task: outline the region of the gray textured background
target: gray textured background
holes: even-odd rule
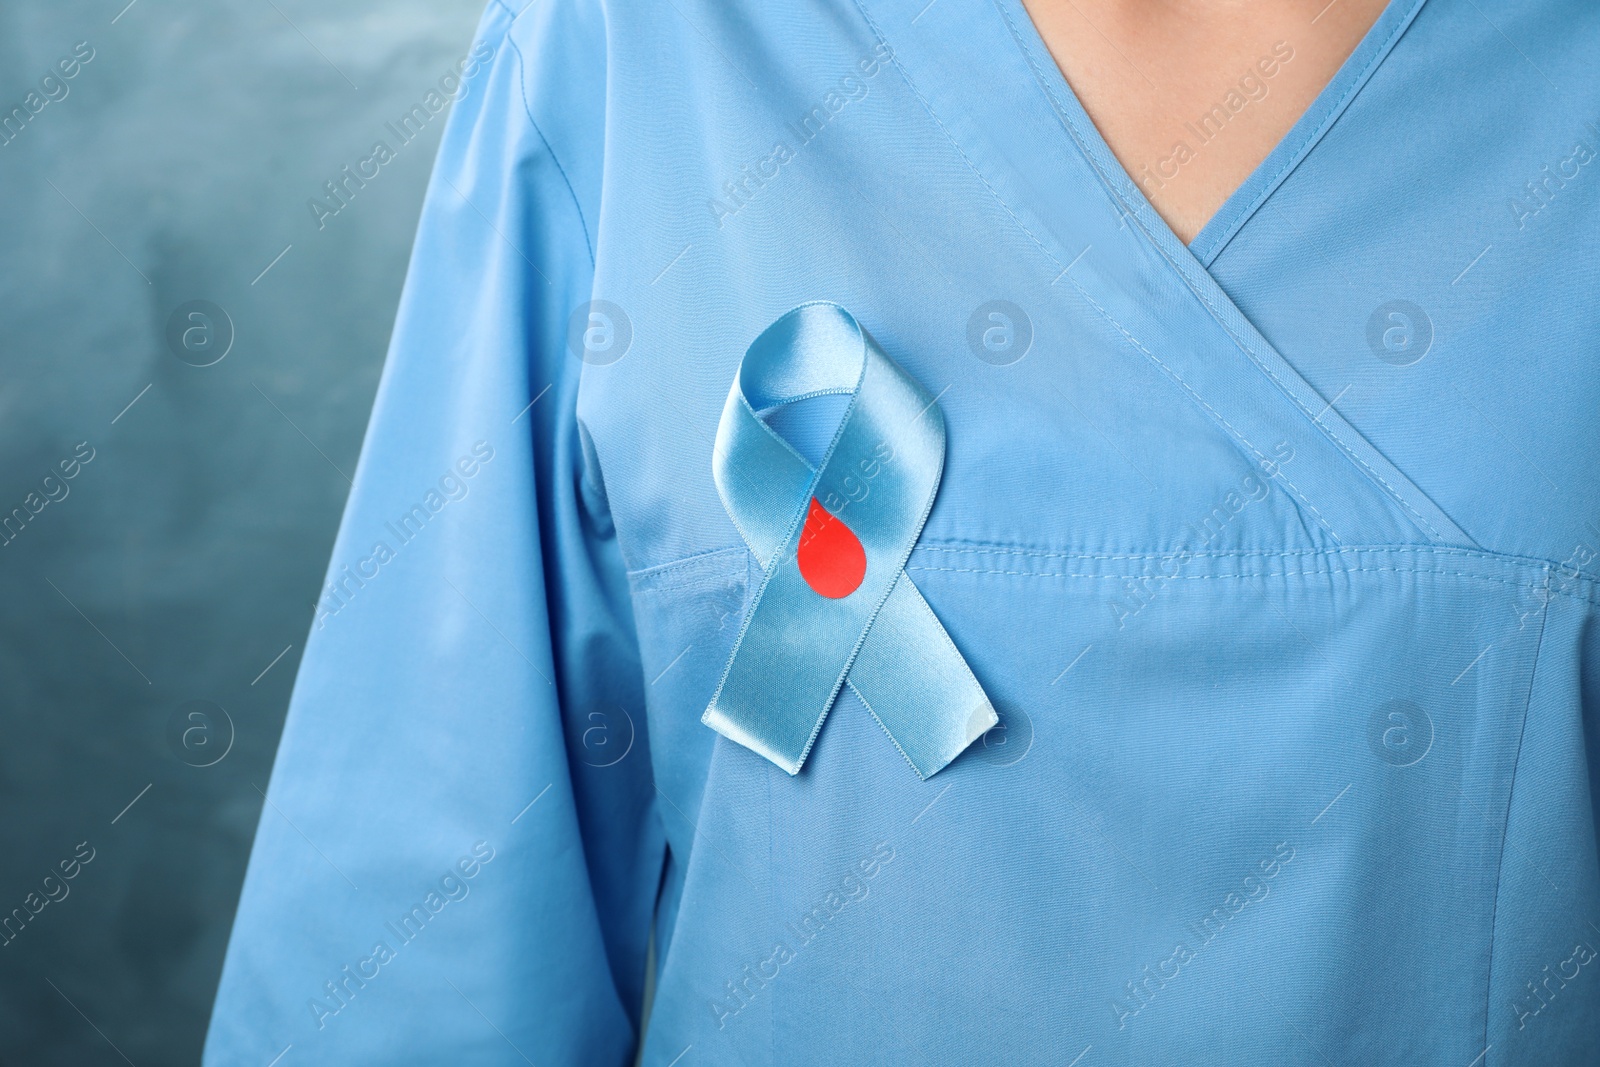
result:
[[[9,112],[79,40],[96,54],[0,153],[0,515],[24,504],[48,470],[86,440],[95,455],[0,553],[0,916],[42,899],[43,878],[86,840],[95,857],[0,950],[0,1065],[195,1064],[285,707],[370,407],[443,114],[320,230],[306,202],[345,164],[353,164],[467,49],[483,0],[222,0],[216,1],[6,0],[0,7],[0,112]],[[212,300],[230,315],[236,338],[223,361],[201,369],[176,359],[165,338],[168,315],[189,299]],[[188,754],[168,737],[175,708],[197,699],[225,708],[236,736],[220,763],[196,768],[227,740],[222,722],[192,734]]]

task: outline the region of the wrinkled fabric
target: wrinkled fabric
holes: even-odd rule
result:
[[[872,0],[766,5],[538,0],[489,8],[430,185],[383,381],[284,729],[207,1039],[206,1063],[562,1065],[963,1064],[1585,1065],[1600,1062],[1600,893],[1594,776],[1600,708],[1600,383],[1595,375],[1600,9],[1574,0],[1395,0],[1309,111],[1188,247],[1171,234],[1097,136],[1016,0]],[[904,568],[998,710],[1002,722],[936,775],[920,781],[847,687],[794,777],[701,723],[763,572],[716,493],[712,452],[723,401],[751,340],[791,307],[836,301],[939,403],[948,435],[937,499]],[[815,465],[839,423],[838,398],[816,397],[774,416],[775,429]],[[654,936],[653,1004],[643,1028],[646,958]]]

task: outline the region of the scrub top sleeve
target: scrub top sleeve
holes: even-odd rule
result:
[[[205,1063],[313,1064],[624,1065],[636,1044],[648,933],[665,854],[643,717],[643,687],[624,569],[599,472],[574,410],[584,362],[568,346],[569,322],[589,297],[593,268],[581,197],[568,175],[598,172],[597,159],[558,160],[551,145],[603,144],[604,100],[586,89],[604,82],[587,63],[594,24],[571,4],[560,1],[519,18],[497,3],[486,14],[457,94],[429,189],[381,385],[292,698],[270,784],[263,795],[242,781],[238,800],[263,807],[207,1041]],[[533,118],[552,108],[563,126],[551,138]]]

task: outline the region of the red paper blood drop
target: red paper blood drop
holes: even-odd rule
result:
[[[836,599],[848,596],[859,587],[865,575],[866,559],[862,544],[842,520],[826,511],[814,497],[811,502],[797,548],[797,562],[803,578],[814,591],[823,596]]]

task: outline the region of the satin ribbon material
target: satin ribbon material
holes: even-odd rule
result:
[[[701,720],[730,739],[764,756],[791,774],[798,774],[842,685],[849,683],[920,777],[932,776],[998,721],[994,708],[936,616],[903,569],[938,492],[944,458],[945,426],[937,401],[885,354],[848,311],[830,302],[797,306],[768,327],[747,349],[725,404],[714,449],[713,474],[723,504],[765,572],[720,684]],[[820,466],[815,468],[760,417],[784,405],[828,394],[851,397]],[[820,594],[801,571],[807,540],[830,522],[841,522],[860,543],[867,563],[859,584],[845,595]]]

